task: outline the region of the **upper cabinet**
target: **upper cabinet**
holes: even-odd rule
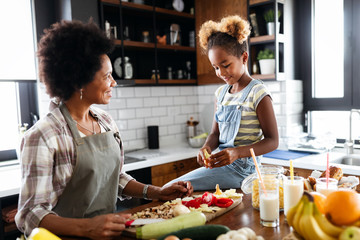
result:
[[[249,72],[252,77],[256,79],[267,80],[282,80],[294,78],[294,51],[293,36],[294,29],[292,17],[294,16],[292,0],[248,0],[248,19],[251,25],[252,29],[249,41]]]
[[[115,80],[121,85],[133,84],[138,85],[197,85],[196,62],[195,31],[195,7],[194,0],[178,0],[174,1],[164,0],[134,0],[130,2],[117,0],[100,0],[99,4],[100,8],[100,22],[107,35],[115,40],[116,47],[110,58],[113,64],[113,75]]]

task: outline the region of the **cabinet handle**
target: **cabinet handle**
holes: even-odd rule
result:
[[[177,170],[177,168],[178,168],[176,164],[173,165],[173,170]]]
[[[184,164],[182,163],[180,163],[180,169],[183,169],[184,168]]]

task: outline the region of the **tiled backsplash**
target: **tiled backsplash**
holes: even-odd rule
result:
[[[165,145],[178,143],[186,141],[186,122],[192,117],[200,122],[197,128],[198,133],[209,132],[211,128],[211,123],[213,118],[214,106],[214,92],[221,85],[208,85],[204,86],[171,86],[167,87],[163,86],[151,87],[120,87],[115,89],[111,102],[107,105],[97,105],[110,113],[118,125],[124,144],[126,150],[138,149],[147,147],[147,126],[152,125],[159,125],[159,140],[160,148]],[[300,119],[302,108],[302,86],[301,81],[294,80],[282,81],[284,82],[268,81],[264,82],[271,92],[274,102],[274,107],[278,123],[279,131],[280,136],[287,136],[294,131],[301,131]],[[49,99],[41,87],[40,96],[40,115],[42,116],[47,113]]]

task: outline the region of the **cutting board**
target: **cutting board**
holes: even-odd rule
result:
[[[220,216],[231,210],[237,206],[242,202],[242,198],[236,198],[231,206],[227,208],[222,208],[214,213],[204,213],[204,214],[206,217],[206,222],[208,222],[219,216]],[[136,228],[134,227],[130,227],[132,228],[126,228],[123,232],[124,235],[127,236],[131,237],[136,238]]]
[[[279,150],[275,150],[273,151],[263,155],[263,157],[279,159],[280,160],[287,160],[294,159],[310,155],[310,153],[298,152],[291,151]]]

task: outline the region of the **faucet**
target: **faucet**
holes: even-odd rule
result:
[[[360,116],[360,109],[351,109],[350,114],[350,125],[349,130],[350,128],[349,140],[345,143],[344,147],[345,146],[347,153],[347,155],[355,153],[354,152],[354,142],[352,138],[352,119],[353,113],[358,113]]]

